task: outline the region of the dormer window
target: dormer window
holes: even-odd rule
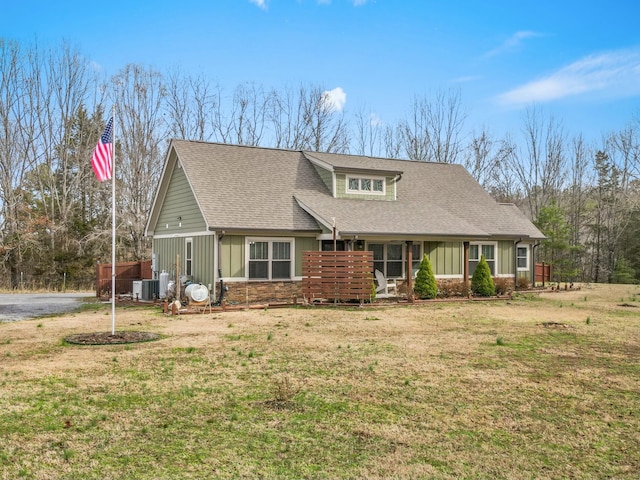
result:
[[[347,176],[347,193],[362,194],[374,194],[385,195],[385,178],[379,177]]]

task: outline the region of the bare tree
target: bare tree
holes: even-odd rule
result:
[[[146,259],[149,247],[148,240],[144,238],[144,229],[157,183],[162,169],[167,129],[161,114],[167,92],[161,74],[151,69],[146,69],[139,65],[130,64],[125,67],[112,80],[113,101],[116,106],[115,132],[116,150],[116,175],[119,191],[120,224],[118,228],[134,260]]]
[[[49,273],[61,273],[66,271],[66,265],[57,260],[68,258],[66,252],[79,250],[81,240],[71,231],[75,226],[73,215],[78,203],[82,197],[81,187],[85,179],[80,173],[88,170],[80,168],[79,162],[87,159],[79,159],[68,147],[76,114],[88,101],[96,102],[94,94],[97,90],[97,78],[89,68],[89,61],[68,44],[64,43],[58,48],[48,49],[39,54],[37,49],[31,57],[30,71],[42,74],[34,75],[29,94],[37,106],[33,111],[37,118],[39,135],[31,165],[32,171],[30,177],[42,202],[39,214],[49,222],[47,230],[49,236],[48,255],[41,255],[41,264],[49,259]]]
[[[505,140],[495,140],[487,129],[482,129],[479,134],[473,135],[470,143],[464,153],[464,166],[475,179],[486,189],[490,191],[495,191],[501,182],[501,178],[504,172],[508,170],[507,166],[507,162],[513,147],[509,141]]]
[[[362,108],[355,113],[355,135],[354,140],[356,144],[356,149],[355,153],[359,155],[376,156],[380,156],[381,134],[381,122],[377,115],[371,111],[367,112]]]
[[[607,140],[609,146],[608,150],[612,155],[612,159],[621,173],[621,186],[626,193],[630,186],[631,181],[640,179],[640,118],[637,118],[634,122],[630,122],[627,126],[618,132],[611,134]]]
[[[384,129],[382,133],[382,140],[384,151],[384,156],[387,158],[393,158],[397,159],[401,158],[402,146],[402,142],[400,132],[400,126],[393,127],[388,125]]]
[[[26,193],[23,187],[25,174],[27,170],[32,133],[29,128],[33,125],[26,93],[24,87],[28,75],[25,71],[24,54],[19,44],[0,39],[0,201],[2,201],[0,223],[1,252],[5,267],[8,271],[13,288],[17,286],[18,273],[22,257],[22,244],[21,237],[23,233],[20,222],[20,208]]]
[[[266,111],[268,101],[262,88],[252,83],[246,83],[238,86],[234,92],[230,118],[231,122],[230,130],[234,133],[234,143],[241,145],[246,145],[255,146],[260,144],[264,132]]]
[[[438,90],[433,99],[414,97],[408,118],[401,122],[399,126],[400,137],[404,153],[410,159],[415,160],[448,163],[458,163],[462,147],[462,129],[467,115],[463,110],[459,91],[450,90],[446,92]]]
[[[216,113],[219,108],[217,92],[203,76],[184,76],[177,70],[170,73],[167,78],[167,94],[165,100],[170,126],[170,136],[182,139],[189,139],[201,141],[209,141],[214,138],[218,129]]]
[[[326,90],[318,86],[306,87],[302,85],[296,93],[286,88],[283,94],[272,91],[269,97],[269,108],[267,117],[270,125],[273,130],[275,147],[293,149],[343,153],[348,150],[350,136],[347,124],[343,113],[336,108],[330,101]]]
[[[583,273],[587,266],[582,263],[585,228],[587,220],[587,212],[588,190],[593,182],[593,178],[590,159],[593,155],[592,149],[586,145],[583,137],[580,135],[573,138],[571,146],[572,160],[572,166],[569,180],[570,184],[567,191],[566,210],[570,232],[571,260],[574,268]]]
[[[567,164],[565,148],[566,138],[563,127],[552,117],[545,119],[540,111],[534,107],[527,110],[523,128],[523,135],[524,147],[511,150],[510,155],[511,165],[526,196],[528,211],[532,218],[536,219],[542,206],[546,205],[553,199],[557,200],[565,184],[567,173]]]

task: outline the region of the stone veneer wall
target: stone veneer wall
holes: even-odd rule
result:
[[[295,298],[302,299],[302,290],[300,281],[274,281],[270,282],[231,282],[225,284],[228,290],[225,294],[225,299],[228,304],[245,304],[275,302],[293,302]]]
[[[228,304],[247,304],[273,302],[293,302],[297,298],[299,303],[302,303],[302,286],[300,281],[275,281],[273,282],[236,282],[226,283],[228,290],[225,294],[225,299]],[[449,292],[455,294],[462,283],[462,278],[457,279],[437,279],[438,287],[441,292],[453,289],[455,291]],[[398,279],[398,289],[400,294],[407,294],[406,283],[404,280]],[[502,278],[493,280],[504,281],[510,289],[513,289],[514,282],[512,278]]]

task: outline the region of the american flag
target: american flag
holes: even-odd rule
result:
[[[100,182],[111,179],[112,163],[112,154],[113,142],[112,138],[113,122],[113,117],[111,117],[107,123],[105,130],[97,144],[92,157],[91,161],[94,172],[97,178]]]

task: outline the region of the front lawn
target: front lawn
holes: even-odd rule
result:
[[[104,306],[62,317],[0,324],[0,477],[45,479],[318,478],[510,478],[638,478],[640,474],[640,288],[632,286],[592,286],[576,291],[524,296],[509,301],[434,303],[410,307],[356,308],[347,310],[288,308],[171,317],[150,309],[118,310],[117,329],[160,333],[161,340],[138,344],[99,346],[66,345],[63,338],[76,333],[110,330],[110,309]]]

